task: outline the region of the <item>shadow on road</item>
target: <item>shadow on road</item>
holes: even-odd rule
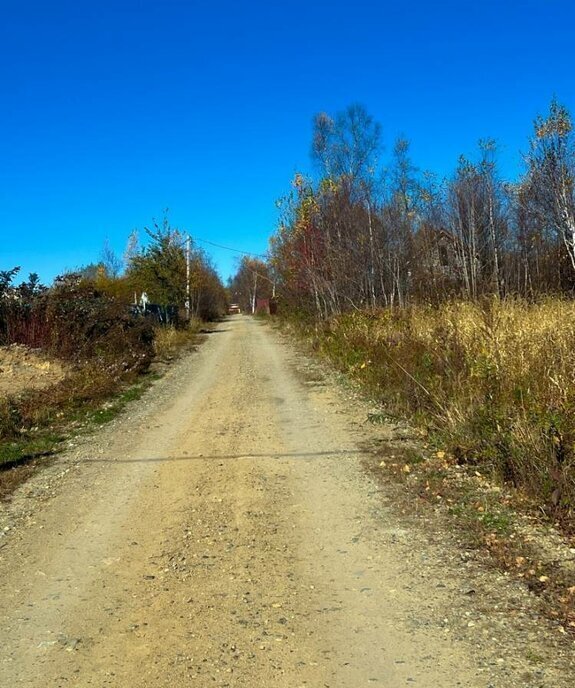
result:
[[[157,457],[147,457],[135,459],[127,459],[108,457],[97,457],[84,459],[80,462],[113,463],[158,463],[167,462],[190,461],[223,460],[258,459],[287,459],[294,458],[298,459],[325,458],[332,458],[336,459],[347,458],[348,456],[366,454],[365,450],[357,449],[335,449],[318,452],[255,453],[211,455],[192,455]],[[73,461],[70,463],[77,463],[77,461]]]

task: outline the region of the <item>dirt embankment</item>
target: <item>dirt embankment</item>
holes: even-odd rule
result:
[[[63,363],[47,357],[40,352],[18,345],[12,345],[5,347],[0,347],[0,396],[5,395],[13,396],[28,390],[34,390],[47,388],[63,380],[68,371]]]
[[[235,686],[320,687],[399,686],[491,688],[566,688],[573,685],[573,643],[534,613],[529,590],[479,566],[470,552],[459,551],[452,535],[428,530],[423,520],[404,520],[393,504],[394,492],[365,472],[365,445],[376,433],[390,440],[397,429],[365,425],[366,408],[321,377],[309,362],[259,322],[238,316],[217,328],[199,352],[180,361],[120,418],[91,437],[75,441],[57,462],[28,481],[0,511],[0,686],[51,686]]]

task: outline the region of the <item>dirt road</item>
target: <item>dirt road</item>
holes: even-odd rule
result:
[[[504,637],[515,631],[492,615],[484,626],[481,619],[494,604],[487,591],[469,596],[469,573],[449,566],[421,534],[402,526],[385,502],[386,494],[363,472],[359,447],[366,431],[356,410],[349,410],[337,390],[302,373],[303,360],[269,328],[241,315],[221,324],[197,353],[183,359],[136,404],[112,424],[68,450],[54,465],[32,478],[0,512],[0,687],[118,686],[161,687],[200,686],[355,687],[364,686],[480,687],[570,685],[571,680],[549,662],[531,668],[521,652],[504,652]]]

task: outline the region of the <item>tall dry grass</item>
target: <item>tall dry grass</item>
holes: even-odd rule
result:
[[[480,304],[455,302],[436,307],[419,306],[399,311],[348,314],[333,320],[314,332],[315,344],[344,370],[361,379],[392,413],[411,415],[415,422],[422,423],[439,433],[460,462],[476,464],[500,478],[523,488],[539,500],[544,509],[572,517],[575,505],[575,302],[551,299],[537,304],[515,301],[488,300]]]
[[[198,333],[200,332],[202,321],[195,318],[191,318],[189,323],[184,327],[177,328],[173,326],[164,326],[155,328],[154,344],[154,352],[157,359],[162,360],[168,360],[178,355],[181,351],[194,345],[198,340]]]

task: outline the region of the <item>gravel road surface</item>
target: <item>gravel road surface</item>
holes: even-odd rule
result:
[[[427,688],[573,685],[570,678],[549,663],[530,665],[524,655],[529,648],[502,651],[514,626],[482,625],[482,617],[497,601],[470,590],[469,573],[442,561],[441,553],[395,515],[383,489],[362,469],[362,443],[369,429],[361,421],[361,413],[330,383],[306,374],[306,360],[269,327],[251,318],[235,316],[216,327],[200,350],[181,359],[116,421],[72,445],[53,465],[33,476],[0,511],[0,684],[1,688],[85,686],[149,687],[214,686],[342,688],[419,686]]]

